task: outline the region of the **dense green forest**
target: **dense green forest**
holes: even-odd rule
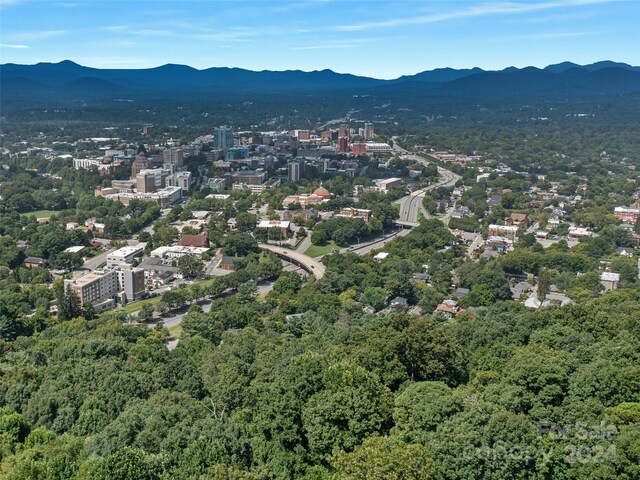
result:
[[[546,268],[561,282],[561,272],[594,270],[599,252],[568,251],[561,246],[542,252],[526,244],[495,262],[463,263],[456,248],[444,249],[452,236],[440,221],[431,220],[389,245],[391,257],[384,264],[351,253],[326,257],[327,275],[320,281],[304,281],[295,273],[282,272],[267,297],[258,297],[253,279],[275,274],[268,260],[249,256],[243,268],[256,273],[237,277],[237,295],[216,299],[210,314],[193,305],[184,319],[182,336],[176,350],[166,349],[167,331],[129,324],[122,314],[111,313],[92,320],[79,318],[63,321],[45,315],[29,330],[34,334],[1,341],[0,426],[2,476],[12,479],[298,479],[388,479],[638,478],[640,460],[640,291],[633,276],[621,290],[594,296],[588,274],[572,288],[583,292],[576,305],[530,311],[510,300],[508,273]],[[474,293],[470,301],[480,306],[448,320],[438,314],[418,316],[402,312],[364,313],[363,304],[382,309],[387,298],[401,294],[430,312],[449,289],[451,269]],[[433,287],[407,281],[423,263],[429,263]]]

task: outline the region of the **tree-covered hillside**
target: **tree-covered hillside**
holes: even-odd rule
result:
[[[519,250],[499,260],[465,267],[456,248],[444,249],[451,235],[441,222],[429,221],[389,246],[389,261],[381,263],[354,254],[332,255],[325,260],[328,272],[322,280],[304,282],[294,273],[282,272],[268,296],[258,297],[253,282],[240,286],[236,295],[215,300],[210,314],[193,305],[183,321],[183,333],[175,351],[166,349],[166,331],[124,323],[122,314],[105,314],[97,319],[43,320],[33,335],[1,342],[0,425],[2,478],[14,479],[313,479],[635,479],[640,473],[640,295],[637,284],[603,295],[582,295],[576,305],[532,310],[503,297],[507,273],[517,259],[551,266],[592,265],[583,253]],[[384,305],[386,299],[401,294],[430,312],[452,282],[447,273],[455,269],[462,282],[483,287],[494,300],[449,320],[438,314],[414,315],[402,312],[365,313],[362,305]],[[407,281],[425,260],[430,264],[433,287]]]

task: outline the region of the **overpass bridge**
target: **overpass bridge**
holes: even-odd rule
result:
[[[301,267],[316,278],[321,279],[325,273],[325,266],[320,262],[308,256],[298,252],[281,247],[262,243],[257,244],[261,249],[270,251],[274,253],[280,258]]]
[[[394,223],[396,225],[403,228],[408,228],[408,229],[419,226],[419,223],[411,221],[395,220]]]

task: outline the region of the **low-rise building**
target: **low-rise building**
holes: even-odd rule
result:
[[[568,232],[568,237],[574,239],[578,239],[584,237],[593,237],[594,233],[587,228],[580,227],[570,226]]]
[[[161,208],[168,208],[182,199],[182,188],[177,186],[170,186],[151,192],[144,193],[140,192],[116,192],[113,188],[108,189],[97,187],[95,193],[96,196],[101,196],[121,203],[127,206],[132,200],[153,201]]]
[[[636,208],[626,207],[615,207],[614,212],[614,216],[620,220],[624,223],[629,223],[634,225],[637,223],[640,213],[640,209]]]
[[[361,218],[368,223],[373,211],[366,209],[361,209],[350,207],[345,207],[336,215],[337,217],[354,218]]]
[[[213,191],[221,191],[225,189],[226,187],[226,180],[223,178],[217,177],[213,177],[215,178],[208,178],[206,182],[203,186],[209,188]]]
[[[518,227],[513,225],[501,225],[491,224],[488,228],[488,236],[496,236],[503,237],[512,242],[516,241],[518,237]]]
[[[379,252],[372,258],[377,262],[381,262],[387,258],[389,254],[388,252]]]
[[[23,265],[27,268],[47,267],[46,266],[48,262],[46,261],[48,260],[38,257],[26,257],[23,262]]]
[[[529,224],[529,218],[527,214],[521,213],[511,213],[511,215],[505,219],[505,225],[513,225],[517,226],[521,225],[528,226]]]
[[[173,246],[162,246],[155,249],[150,252],[150,256],[162,258],[173,258],[177,259],[184,255],[193,255],[200,256],[205,253],[209,250],[209,248],[201,247],[196,247],[175,245]]]
[[[287,235],[290,230],[290,221],[270,220],[262,220],[258,223],[257,228],[270,229],[279,229],[283,235]]]
[[[391,309],[404,311],[408,309],[408,301],[406,298],[398,296],[391,300],[389,306]]]
[[[402,187],[402,179],[394,177],[387,179],[378,179],[373,181],[379,191],[386,193],[392,188],[398,188]]]
[[[119,265],[126,264],[131,264],[135,258],[143,255],[145,245],[139,245],[133,246],[126,246],[109,253],[107,256],[107,266]]]
[[[194,235],[192,234],[183,234],[178,243],[179,246],[198,247],[209,248],[209,236],[207,232],[203,233]]]
[[[366,142],[366,152],[374,154],[377,153],[390,154],[393,150],[391,146],[387,143],[373,142]]]
[[[620,279],[620,274],[611,272],[602,272],[600,276],[600,282],[603,287],[605,291],[616,290],[618,286]]]
[[[227,256],[223,256],[218,266],[218,268],[226,270],[233,270],[235,257]]]
[[[318,205],[327,202],[333,198],[334,194],[330,192],[324,187],[320,187],[310,194],[300,194],[287,196],[283,201],[283,207],[287,208],[291,205],[299,204],[303,210],[311,205]]]

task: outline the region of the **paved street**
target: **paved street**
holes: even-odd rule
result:
[[[170,329],[179,325],[182,321],[184,317],[188,312],[189,307],[188,306],[178,312],[170,316],[160,318],[147,324],[148,328],[153,328],[160,324],[162,324],[165,328]],[[274,281],[269,281],[257,286],[258,296],[267,293],[273,289]],[[207,301],[207,303],[201,304],[203,311],[207,313],[211,311],[213,301]],[[169,350],[171,350],[175,348],[179,340],[172,340],[167,343]]]
[[[97,255],[85,261],[83,265],[85,269],[93,270],[97,268],[101,264],[106,262],[106,258],[108,254],[115,250],[112,248]]]
[[[300,243],[296,249],[296,251],[300,253],[304,253],[311,245],[311,235],[309,232],[306,237]]]
[[[426,192],[439,187],[449,187],[454,185],[462,177],[442,167],[437,167],[439,173],[442,177],[441,181],[422,189],[414,191],[409,195],[395,202],[400,204],[400,211],[399,222],[418,223],[418,213],[420,210],[427,219],[429,215],[422,205],[422,201]],[[394,143],[394,151],[408,159],[416,161],[427,166],[430,162],[421,156],[413,154]]]

